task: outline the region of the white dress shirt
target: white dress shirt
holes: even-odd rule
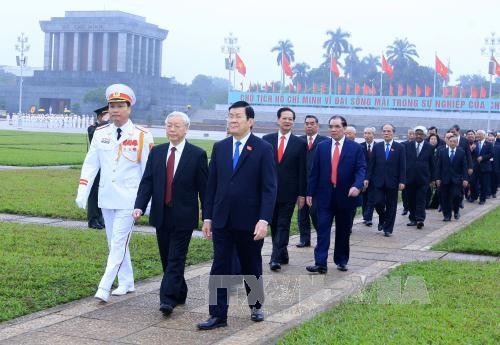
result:
[[[184,138],[178,145],[174,145],[171,143],[170,142],[169,149],[167,155],[165,164],[167,164],[167,163],[172,151],[171,152],[172,147],[175,147],[176,149],[175,153],[174,168],[174,177],[182,154],[183,150],[185,146],[186,141]]]

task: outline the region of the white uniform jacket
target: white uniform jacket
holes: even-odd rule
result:
[[[122,128],[121,138],[117,141],[117,126],[111,124],[97,128],[82,167],[80,180],[76,202],[79,207],[85,207],[96,174],[100,169],[100,179],[98,197],[98,207],[109,209],[133,209],[137,192],[146,164],[150,150],[153,145],[153,137],[147,130],[134,124],[129,120]]]

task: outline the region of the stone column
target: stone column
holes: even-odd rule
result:
[[[147,37],[143,37],[144,43],[145,41],[144,55],[143,70],[143,74],[146,75],[148,74],[149,58],[149,40]]]
[[[126,72],[132,72],[133,53],[134,53],[133,47],[134,45],[133,35],[131,34],[127,34],[127,40],[126,51],[127,49],[126,56]]]
[[[118,33],[118,41],[117,62],[117,72],[126,72],[127,55],[130,53],[127,50],[127,33]]]
[[[102,71],[108,71],[109,61],[109,33],[105,32],[103,33],[103,37],[102,64]]]
[[[137,48],[138,54],[137,69],[136,71],[138,74],[142,74],[141,73],[142,67],[141,69],[143,53],[142,51],[143,47],[143,41],[142,36],[138,36],[138,41],[139,43]]]
[[[90,31],[88,35],[88,39],[87,62],[87,71],[93,71],[93,33],[91,32]]]
[[[162,56],[162,40],[157,40],[156,47],[156,62],[155,66],[156,70],[155,75],[161,77]]]
[[[148,75],[154,75],[155,65],[155,42],[156,40],[152,38],[150,38],[149,41],[149,47],[148,52],[149,56],[148,63]]]
[[[53,36],[54,36],[53,53],[53,57],[52,70],[54,71],[58,71],[59,69],[60,45],[60,33],[54,33]]]
[[[64,63],[66,58],[65,55],[65,33],[63,32],[60,33],[59,46],[59,64],[58,69],[59,71],[63,71],[64,69]]]
[[[74,33],[73,50],[73,62],[72,71],[77,71],[79,70],[79,66],[80,58],[79,59],[80,54],[79,47],[80,49],[79,40],[79,33],[77,32]]]
[[[45,33],[44,54],[44,70],[52,70],[52,51],[53,47],[52,40],[52,34],[51,32],[47,32]]]

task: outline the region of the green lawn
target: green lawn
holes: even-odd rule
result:
[[[8,223],[0,223],[0,275],[2,283],[0,285],[0,322],[51,307],[56,305],[85,297],[93,294],[104,271],[108,251],[104,231],[84,231],[42,226]],[[134,233],[132,237],[130,247],[136,281],[161,274],[161,264],[155,236]],[[186,265],[190,265],[210,260],[212,256],[212,246],[211,241],[192,239]]]
[[[487,255],[500,256],[500,207],[497,208],[470,224],[460,231],[450,236],[443,241],[433,246],[432,249],[437,250],[478,254],[483,254]]]
[[[498,287],[498,278],[500,274],[500,263],[483,263],[440,261],[423,262],[402,265],[388,275],[390,280],[383,280],[365,289],[357,299],[351,299],[317,316],[286,334],[279,344],[482,344],[498,344],[500,340],[500,329],[498,325],[500,305],[500,291]],[[392,281],[404,286],[407,277],[416,277],[425,283],[430,303],[380,303],[386,291],[382,282]]]
[[[0,165],[27,166],[54,165],[81,165],[85,157],[88,147],[86,131],[82,129],[83,134],[55,133],[13,131],[0,130]],[[190,140],[191,143],[200,146],[206,150],[209,156],[214,142],[210,140]],[[166,142],[165,137],[155,138],[155,143],[159,144]]]

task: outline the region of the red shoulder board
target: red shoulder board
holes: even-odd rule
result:
[[[141,131],[147,133],[149,132],[147,129],[141,126],[137,125],[135,125],[136,128]]]
[[[107,127],[111,124],[107,124],[96,128],[96,131]]]

